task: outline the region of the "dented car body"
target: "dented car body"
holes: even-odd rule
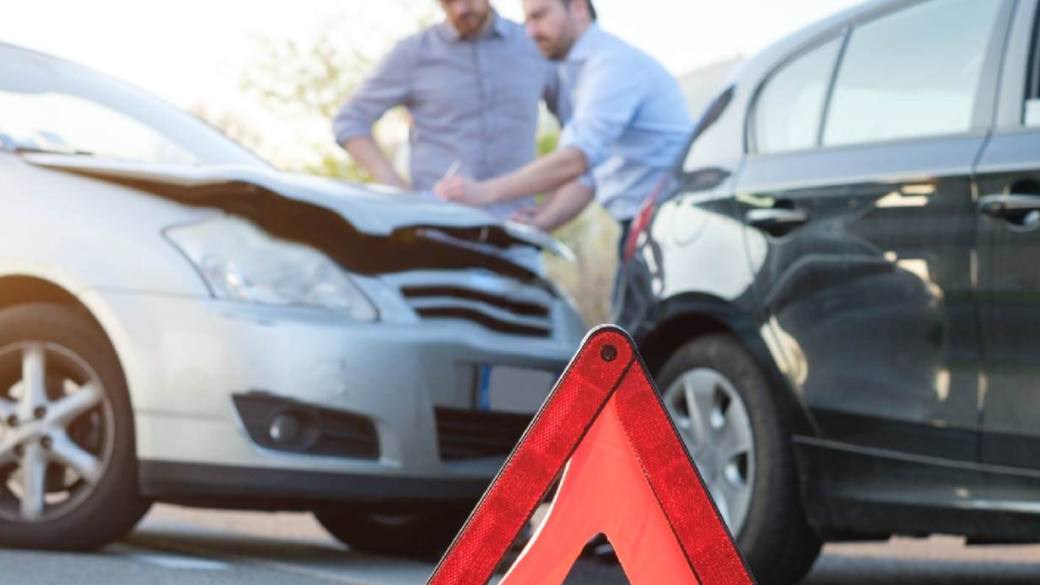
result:
[[[67,62],[0,44],[0,311],[42,301],[74,308],[98,328],[118,360],[132,410],[133,453],[138,494],[150,500],[242,508],[325,510],[358,509],[418,517],[447,504],[470,505],[480,496],[586,331],[573,303],[542,274],[541,251],[567,252],[548,236],[500,222],[481,211],[422,198],[319,178],[280,174],[193,118],[133,89]],[[26,457],[5,466],[0,453],[0,542],[5,524],[42,522],[56,505],[48,494],[91,482],[44,485],[44,503],[34,509]],[[0,407],[16,412],[27,399],[27,377],[0,389]],[[0,452],[37,437],[22,425],[0,423]],[[104,449],[84,439],[76,445],[107,471],[118,468]],[[43,338],[14,341],[56,347],[59,343]],[[136,144],[120,153],[112,134]],[[52,455],[45,467],[66,465],[70,459]],[[66,395],[50,392],[48,400],[57,405]],[[70,109],[84,114],[66,125]],[[117,429],[99,429],[99,436],[118,435]],[[80,499],[100,498],[100,489]]]

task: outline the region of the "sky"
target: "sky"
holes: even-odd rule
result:
[[[228,92],[238,92],[240,72],[250,64],[258,38],[299,37],[315,30],[330,17],[342,17],[343,34],[365,38],[373,53],[381,50],[396,36],[413,28],[413,22],[394,23],[410,12],[417,18],[437,8],[435,0],[297,0],[293,2],[261,2],[254,0],[180,0],[163,2],[135,0],[0,0],[0,40],[68,58],[135,83],[185,108],[208,98],[219,101]],[[676,75],[740,54],[749,55],[790,32],[862,0],[596,0],[602,26],[656,56]],[[519,0],[492,0],[502,14],[517,19],[522,17]]]
[[[73,60],[135,84],[183,108],[224,110],[248,108],[241,91],[242,77],[256,61],[264,39],[304,39],[332,23],[345,40],[375,59],[401,36],[415,30],[418,19],[437,16],[436,0],[304,0],[269,2],[254,0],[43,0],[0,0],[0,40]],[[863,0],[595,0],[603,27],[649,52],[677,76],[697,68],[740,55],[749,56],[796,29]],[[519,20],[522,16],[520,0],[491,0],[502,15]]]

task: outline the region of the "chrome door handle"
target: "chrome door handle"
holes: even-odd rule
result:
[[[1012,215],[1027,213],[1031,211],[1040,211],[1040,195],[1010,194],[984,196],[980,201],[979,206],[981,212],[992,217],[1005,218]]]
[[[747,212],[744,219],[748,225],[766,232],[771,235],[779,237],[807,224],[811,219],[809,213],[799,209],[778,208],[754,209]]]
[[[988,216],[1002,220],[1017,226],[1032,228],[1040,226],[1040,195],[1012,194],[989,195],[979,199],[979,211]]]

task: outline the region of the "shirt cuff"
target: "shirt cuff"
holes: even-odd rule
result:
[[[356,119],[352,116],[348,116],[345,109],[333,120],[333,132],[337,144],[341,145],[354,138],[372,135],[372,126]]]

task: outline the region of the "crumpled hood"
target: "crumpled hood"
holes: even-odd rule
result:
[[[481,210],[383,187],[357,184],[306,175],[285,173],[261,167],[231,166],[195,166],[125,162],[59,154],[27,153],[22,157],[33,165],[141,187],[182,192],[185,196],[226,186],[252,186],[285,198],[309,203],[335,211],[360,232],[372,236],[388,236],[403,228],[497,229],[518,244],[543,248],[567,258],[573,258],[573,254],[558,240],[533,228],[512,222],[504,222]]]

